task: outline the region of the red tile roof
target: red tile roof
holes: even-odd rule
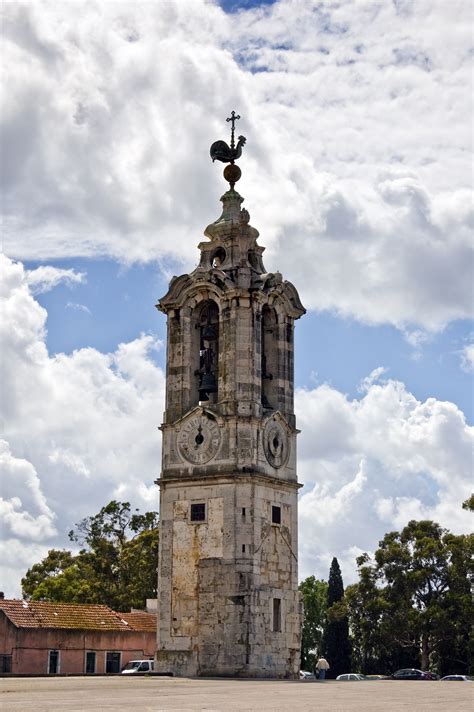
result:
[[[151,631],[155,632],[157,628],[157,614],[151,613],[134,611],[129,613],[117,613],[120,617],[128,623],[130,628],[134,630],[147,631]]]
[[[17,628],[41,628],[94,630],[137,631],[156,631],[156,614],[144,612],[130,613],[115,612],[106,605],[62,603],[57,603],[41,601],[25,601],[14,599],[0,599],[0,609]]]

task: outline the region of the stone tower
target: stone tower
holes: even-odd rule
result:
[[[233,188],[241,173],[233,161],[241,154],[244,136],[235,147],[233,111],[231,148],[221,140],[211,147],[211,157],[230,163],[223,172],[231,187],[222,197],[223,214],[204,231],[207,241],[199,243],[200,263],[192,273],[172,278],[168,292],[156,306],[167,315],[167,374],[160,485],[160,550],[158,596],[158,634],[156,669],[183,676],[212,675],[295,678],[298,674],[300,654],[300,618],[297,569],[297,516],[296,431],[293,401],[293,322],[306,312],[294,286],[277,273],[266,273],[262,260],[263,247],[257,244],[258,231],[249,224],[249,213],[241,207],[243,199]]]

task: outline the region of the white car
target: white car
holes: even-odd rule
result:
[[[153,672],[154,668],[154,660],[131,660],[124,667],[121,672],[121,674],[133,674],[142,673]]]
[[[314,676],[312,672],[300,670],[299,675],[300,680],[303,680],[314,679]]]
[[[352,674],[342,674],[336,677],[336,681],[360,681],[367,680],[366,676],[362,674],[350,673]]]

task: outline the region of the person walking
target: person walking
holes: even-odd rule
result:
[[[315,667],[318,679],[321,680],[325,680],[326,675],[326,671],[329,670],[330,666],[326,659],[324,657],[320,657],[317,662]]]

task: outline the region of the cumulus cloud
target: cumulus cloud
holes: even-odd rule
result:
[[[73,269],[63,269],[54,267],[50,265],[44,265],[26,272],[26,279],[33,294],[41,294],[51,290],[62,282],[68,286],[72,286],[76,284],[84,283],[86,275],[81,272],[77,272]]]
[[[473,219],[469,155],[470,77],[470,4],[465,0],[453,0],[449,5],[421,0],[407,4],[288,0],[227,15],[216,2],[172,0],[165,3],[103,4],[12,3],[5,7],[3,56],[9,72],[3,104],[5,243],[9,255],[27,259],[102,254],[124,261],[176,258],[188,269],[196,259],[194,247],[204,226],[217,216],[217,198],[225,189],[219,171],[205,155],[212,140],[227,137],[226,112],[235,107],[243,117],[237,130],[247,135],[241,191],[268,248],[267,269],[286,264],[286,276],[298,284],[307,307],[347,315],[372,324],[392,323],[416,339],[472,312],[469,287]]]
[[[160,424],[164,394],[164,373],[151,361],[151,353],[162,346],[153,336],[144,334],[129,343],[120,344],[114,353],[104,354],[92,348],[79,349],[70,354],[59,353],[50,357],[45,342],[45,324],[48,313],[36,301],[31,293],[27,274],[21,265],[2,256],[2,318],[0,337],[2,345],[2,416],[4,437],[0,457],[2,468],[2,497],[0,509],[5,537],[26,544],[33,539],[48,548],[68,545],[66,533],[74,523],[96,511],[113,498],[127,499],[143,511],[158,507],[158,491],[153,482],[160,470],[160,443],[156,428]],[[4,587],[17,594],[19,580],[26,570],[24,556],[13,579],[13,568]]]
[[[53,523],[55,516],[49,507],[42,491],[40,482],[36,471],[33,465],[25,459],[14,458],[6,440],[0,440],[0,469],[2,481],[2,495],[0,499],[0,516],[2,523],[2,529],[7,534],[17,535],[22,538],[40,541],[52,536],[57,533]]]
[[[386,531],[402,528],[411,519],[432,519],[457,533],[470,531],[469,515],[460,506],[472,489],[472,448],[474,441],[474,428],[467,426],[463,413],[452,403],[431,398],[421,403],[409,392],[403,383],[383,378],[383,369],[376,369],[365,381],[360,399],[351,400],[328,385],[296,392],[296,407],[301,434],[299,438],[299,478],[306,484],[300,499],[300,520],[301,576],[315,574],[326,577],[328,559],[335,555],[344,562],[346,583],[355,578],[355,554],[373,549]]]

